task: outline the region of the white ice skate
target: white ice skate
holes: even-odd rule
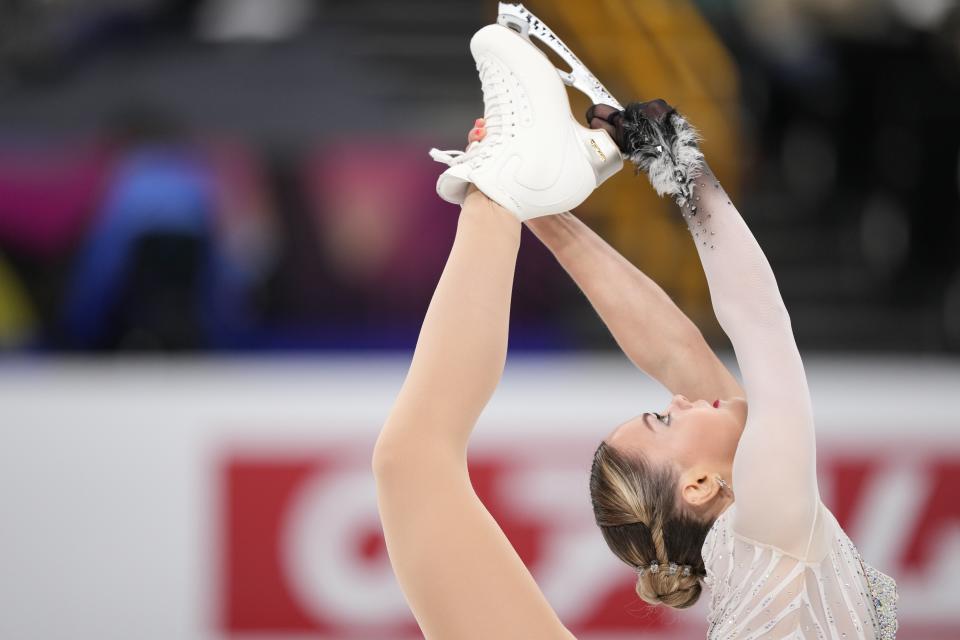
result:
[[[430,151],[431,157],[450,166],[438,179],[437,190],[442,199],[461,205],[470,182],[521,220],[566,211],[582,203],[597,186],[622,168],[623,157],[617,145],[605,131],[582,126],[572,115],[564,83],[569,84],[584,92],[594,101],[621,108],[619,104],[569,49],[540,21],[521,5],[500,3],[499,24],[483,27],[471,38],[470,49],[477,64],[483,92],[486,135],[482,141],[471,144],[466,151]],[[559,54],[572,67],[570,74],[557,70],[543,52],[528,39],[530,35],[537,37]]]

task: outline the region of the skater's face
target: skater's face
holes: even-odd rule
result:
[[[675,395],[668,407],[655,413],[650,412],[639,415],[618,426],[605,440],[607,444],[624,452],[637,451],[653,462],[674,462],[682,469],[703,465],[724,467],[732,464],[734,454],[745,423],[747,412],[747,400],[738,397],[710,402],[703,400],[691,401],[681,395]]]

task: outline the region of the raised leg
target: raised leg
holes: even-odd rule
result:
[[[466,468],[466,444],[476,420],[490,398],[502,374],[506,356],[510,300],[520,233],[518,218],[473,189],[464,201],[453,246],[426,314],[409,373],[377,443],[373,461],[379,511],[389,557],[400,586],[426,638],[454,638],[468,640],[541,638],[545,640],[574,638],[561,623],[505,535],[475,493]]]
[[[505,365],[511,295],[521,227],[516,217],[472,187],[461,210],[453,246],[426,313],[408,374],[378,441],[378,449],[431,446],[443,448],[462,456],[474,424],[495,390]]]

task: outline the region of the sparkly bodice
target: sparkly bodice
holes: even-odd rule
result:
[[[826,507],[821,505],[817,534],[827,536],[822,557],[804,560],[792,556],[776,548],[741,536],[732,530],[734,506],[728,509],[716,520],[707,537],[702,551],[707,570],[706,584],[710,589],[709,638],[745,640],[759,638],[892,639],[896,633],[896,584],[891,578],[862,562],[858,551]]]

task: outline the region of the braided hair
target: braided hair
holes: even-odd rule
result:
[[[697,601],[702,590],[701,581],[706,574],[701,548],[714,520],[699,516],[683,504],[680,497],[679,470],[672,464],[654,466],[640,453],[624,454],[602,441],[594,456],[590,478],[590,494],[596,521],[608,546],[618,558],[637,570],[636,591],[640,598],[651,604],[663,604],[677,608],[687,608]]]

